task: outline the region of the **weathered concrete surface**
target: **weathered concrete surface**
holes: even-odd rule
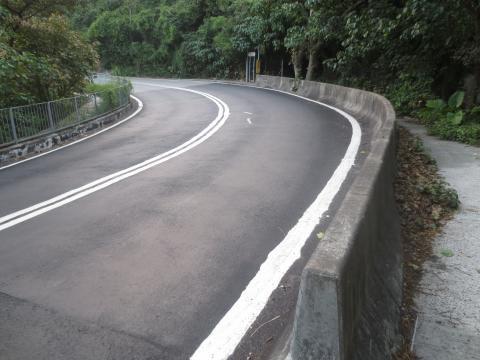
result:
[[[108,114],[90,120],[48,133],[43,134],[35,137],[30,140],[26,141],[0,149],[0,165],[26,157],[29,155],[43,152],[52,148],[61,146],[70,141],[80,136],[96,131],[121,119],[132,107],[132,103],[130,101],[127,105]]]
[[[297,84],[291,79],[275,77],[259,76],[257,83],[261,86],[288,91],[296,90],[297,94],[342,108],[367,124],[372,139],[368,155],[325,236],[312,256],[303,273],[291,346],[291,358],[296,359],[389,359],[393,350],[399,343],[399,324],[402,289],[402,252],[398,217],[393,196],[393,182],[396,169],[395,152],[395,113],[387,100],[376,94],[329,84],[302,81]]]
[[[414,349],[420,358],[427,360],[440,360],[455,359],[476,360],[480,359],[480,231],[479,226],[480,204],[480,148],[437,139],[427,135],[423,127],[413,123],[401,122],[413,133],[420,136],[426,149],[436,161],[441,175],[457,190],[461,203],[460,209],[451,221],[447,223],[442,234],[435,239],[433,251],[435,255],[424,265],[422,282],[415,301],[418,312],[418,326],[414,343]],[[449,250],[453,253],[452,257],[441,256],[442,250]]]

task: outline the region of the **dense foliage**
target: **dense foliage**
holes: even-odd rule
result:
[[[40,3],[59,2],[66,10],[76,29],[84,33],[92,43],[97,43],[103,68],[121,75],[138,75],[196,77],[243,77],[246,52],[258,49],[261,55],[261,72],[267,74],[292,76],[314,80],[320,80],[360,87],[383,93],[390,99],[399,113],[410,113],[423,107],[429,99],[440,98],[447,100],[456,90],[463,90],[465,95],[462,104],[466,117],[459,126],[475,122],[476,116],[468,115],[479,102],[480,76],[480,0],[247,0],[85,0],[71,12],[67,5],[75,0],[0,0],[0,3]],[[2,54],[8,54],[11,69],[38,74],[52,65],[48,57],[37,57],[39,49],[30,50],[30,46],[11,49],[8,41],[2,41]],[[53,9],[59,9],[56,3],[50,10],[41,15],[43,26],[48,28],[64,20]],[[85,48],[74,46],[76,53],[72,58],[81,62],[92,54]],[[11,37],[12,30],[2,32],[1,38]],[[64,22],[64,31],[70,31]],[[9,16],[17,16],[12,11]]]
[[[85,91],[90,94],[96,94],[100,100],[97,104],[98,109],[98,113],[102,114],[112,110],[119,107],[120,105],[125,103],[125,97],[128,97],[131,92],[132,88],[132,84],[128,81],[123,81],[114,79],[110,81],[105,83],[90,83],[86,86]]]
[[[445,98],[460,87],[467,86],[465,105],[473,106],[480,81],[480,5],[478,0],[362,0],[170,0],[102,0],[91,1],[77,10],[73,17],[77,26],[85,30],[91,39],[99,42],[104,67],[126,74],[175,75],[182,76],[240,76],[244,70],[245,52],[259,47],[263,60],[262,72],[280,74],[282,61],[284,74],[295,74],[298,78],[323,79],[361,86],[390,94],[399,110],[408,110],[430,97],[432,92]]]
[[[450,96],[448,102],[443,101],[442,99],[428,100],[425,107],[417,112],[419,118],[428,128],[431,134],[436,135],[448,140],[453,140],[473,144],[477,144],[480,139],[480,106],[475,106],[471,108],[464,109],[464,103],[465,93],[462,91],[458,91]]]
[[[0,0],[0,108],[56,99],[60,97],[70,96],[74,93],[82,90],[91,71],[97,67],[98,57],[94,48],[81,34],[72,30],[69,20],[63,14],[77,2],[73,0],[39,0],[35,1],[21,0]]]

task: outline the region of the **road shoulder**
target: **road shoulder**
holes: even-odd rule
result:
[[[480,248],[478,222],[480,210],[480,193],[477,188],[480,181],[480,149],[475,147],[438,139],[427,135],[426,131],[422,126],[409,122],[400,123],[423,141],[425,151],[436,161],[441,176],[457,190],[461,203],[459,210],[445,226],[442,233],[435,238],[432,250],[433,254],[423,267],[423,276],[414,300],[418,316],[413,344],[413,349],[417,356],[423,359],[434,359],[438,360],[458,358],[467,359],[480,359]]]

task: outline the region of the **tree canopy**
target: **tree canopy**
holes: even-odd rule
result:
[[[0,108],[4,107],[51,100],[71,95],[82,90],[90,73],[98,66],[98,56],[92,44],[84,39],[80,33],[72,30],[69,19],[63,15],[77,3],[72,0],[0,0]]]
[[[140,75],[184,77],[243,77],[246,52],[258,49],[261,55],[261,73],[335,82],[385,93],[400,112],[409,111],[433,97],[447,98],[458,89],[465,89],[465,107],[472,108],[479,102],[480,74],[480,0],[242,0],[84,0],[80,2],[73,0],[0,0],[0,45],[2,79],[16,78],[15,90],[22,98],[43,99],[74,91],[79,88],[77,83],[96,64],[97,58],[91,44],[97,44],[103,68],[121,75]],[[91,42],[85,42],[80,32]]]
[[[466,103],[471,107],[476,102],[480,83],[480,4],[478,0],[359,0],[176,0],[101,0],[88,2],[74,12],[73,19],[77,27],[84,30],[92,41],[99,41],[103,66],[124,75],[239,77],[244,70],[245,53],[259,47],[262,57],[262,71],[266,73],[293,75],[299,78],[327,80],[363,87],[392,95],[398,107],[410,107],[434,94],[446,98],[460,87],[467,87]]]

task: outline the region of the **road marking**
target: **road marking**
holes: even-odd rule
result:
[[[352,138],[344,157],[325,187],[305,212],[297,223],[287,234],[280,244],[270,252],[267,258],[234,305],[224,316],[192,356],[191,360],[216,359],[226,359],[232,354],[236,347],[265,306],[271,294],[278,286],[281,279],[290,268],[293,263],[301,257],[301,249],[328,208],[339,190],[354,163],[361,139],[361,130],[355,119],[343,111],[326,104],[297,95],[278,90],[261,88],[294,96],[333,109],[348,119],[352,127]],[[39,204],[15,213],[17,215],[5,220],[9,215],[0,219],[0,231],[88,195],[175,157],[189,150],[204,141],[220,128],[229,116],[229,107],[219,99],[215,98],[220,104],[224,104],[226,110],[221,124],[209,125],[205,130],[205,138],[198,138],[187,146],[183,147],[186,143],[166,153],[161,154],[140,164],[103,178]],[[148,83],[143,85],[155,86],[166,88],[170,87]],[[194,92],[193,89],[171,88]],[[202,93],[213,101],[213,96]],[[79,141],[88,139],[84,138]],[[39,156],[48,154],[44,153]]]
[[[221,100],[209,94],[202,92],[189,89],[162,86],[148,84],[148,85],[189,92],[201,95],[213,101],[218,106],[218,115],[209,125],[198,134],[186,142],[166,152],[144,161],[138,164],[99,179],[85,185],[62,194],[48,200],[18,211],[0,218],[0,231],[4,230],[35,217],[98,191],[130,177],[138,174],[160,164],[176,157],[192,149],[202,143],[213,135],[224,125],[230,114],[229,106]]]
[[[264,89],[295,96],[331,109],[339,113],[349,121],[352,128],[352,135],[350,143],[344,156],[331,178],[312,204],[307,209],[294,227],[290,230],[282,241],[269,254],[266,260],[232,307],[224,316],[209,335],[201,344],[190,358],[192,360],[224,360],[230,357],[239,343],[265,306],[271,294],[278,286],[282,278],[290,268],[301,256],[301,250],[339,191],[355,161],[361,141],[361,129],[356,119],[344,111],[329,105],[294,94],[272,89]]]
[[[244,112],[244,114],[250,115],[254,115],[250,112]]]
[[[252,124],[252,122],[250,118],[247,118],[246,120],[251,126]]]
[[[131,119],[141,112],[143,108],[143,102],[135,96],[131,95],[129,96],[139,104],[137,110],[126,118],[112,125],[90,135],[82,138],[49,151],[43,152],[37,155],[30,157],[2,167],[0,167],[0,171],[20,164],[29,161],[49,154],[66,148],[86,140],[92,138],[116,127]]]

